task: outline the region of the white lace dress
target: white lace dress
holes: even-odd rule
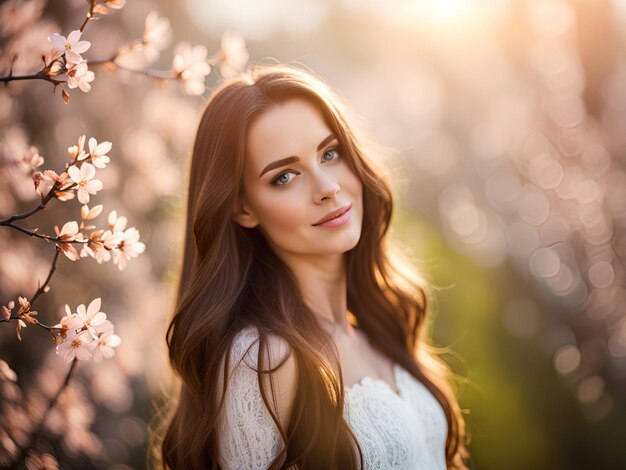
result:
[[[400,366],[395,364],[394,375],[399,394],[395,392],[386,381],[366,377],[345,390],[345,417],[357,438],[363,453],[365,469],[445,470],[445,444],[447,432],[447,423],[443,409],[428,389]],[[251,366],[257,365],[258,346],[256,329],[246,328],[236,336],[233,344],[230,361],[232,369],[226,399],[220,421],[219,463],[223,469],[266,469],[282,449],[281,437],[261,397],[256,371]],[[240,361],[249,349],[244,361]]]

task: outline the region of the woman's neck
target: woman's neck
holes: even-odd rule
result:
[[[297,279],[304,300],[307,305],[318,317],[321,323],[332,329],[338,328],[345,331],[351,329],[347,313],[347,279],[344,255],[333,255],[331,256],[321,256],[304,259],[300,257],[296,259],[285,260]]]

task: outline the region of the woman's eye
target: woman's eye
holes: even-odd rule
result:
[[[328,150],[323,154],[323,160],[326,161],[331,161],[338,157],[338,149],[334,148],[332,148]]]
[[[276,185],[284,185],[288,183],[296,177],[299,173],[291,171],[286,171],[279,174],[272,180],[271,184]]]

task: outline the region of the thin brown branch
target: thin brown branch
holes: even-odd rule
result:
[[[84,244],[89,242],[89,239],[77,240],[62,240],[57,236],[53,236],[39,233],[35,230],[30,230],[12,223],[3,223],[2,225],[7,226],[33,237],[33,236],[39,238],[57,243],[69,243]]]
[[[31,297],[30,302],[31,308],[34,303],[40,295],[46,291],[45,289],[48,284],[50,280],[52,275],[56,269],[56,265],[60,252],[61,251],[55,250],[55,254],[51,266],[51,268],[46,279],[42,285],[38,287],[38,288],[34,295]]]
[[[46,195],[39,204],[30,210],[20,214],[16,214],[9,217],[5,219],[0,219],[0,225],[7,225],[15,220],[19,220],[24,219],[32,215],[41,210],[46,208],[47,204],[53,197],[55,193],[59,186],[59,182],[55,181],[53,185]],[[73,188],[77,184],[74,184],[66,188],[63,189],[68,190]]]
[[[54,84],[56,86],[66,81],[62,80],[58,80],[53,78],[49,75],[42,71],[33,74],[25,75],[13,75],[11,72],[9,75],[0,77],[0,82],[5,82],[8,86],[8,82],[14,81],[25,80],[44,80]]]
[[[133,73],[144,75],[151,78],[166,80],[171,80],[179,78],[172,70],[159,70],[146,68],[144,69],[135,69],[123,66],[119,64],[115,61],[118,55],[117,53],[110,58],[106,59],[91,60],[87,61],[89,66],[95,66],[106,65],[115,67],[117,69]]]
[[[53,339],[59,336],[55,333],[61,329],[56,327],[47,325],[33,318],[35,321],[35,325],[49,332],[53,337]],[[12,314],[9,319],[0,318],[0,322],[8,322],[11,320],[21,320],[23,316],[19,315]]]
[[[48,406],[41,419],[36,429],[30,437],[26,446],[20,448],[19,454],[15,461],[11,462],[6,468],[13,469],[17,469],[27,456],[28,451],[34,447],[37,440],[42,432],[46,420],[51,410],[53,409],[62,393],[67,387],[77,364],[77,358],[74,358],[65,378],[63,383],[55,395],[49,401]]]
[[[30,230],[17,225],[13,223],[2,223],[1,225],[9,227],[19,231],[28,235],[32,237],[36,237],[50,241],[58,241],[58,237],[54,237],[44,234],[40,234],[34,230]]]
[[[32,209],[23,213],[13,215],[5,219],[0,220],[0,225],[6,225],[13,222],[13,221],[18,220],[24,219],[34,214],[40,210],[44,209],[47,205],[43,201]]]

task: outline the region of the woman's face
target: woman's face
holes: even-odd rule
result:
[[[244,193],[234,214],[235,220],[243,226],[250,228],[258,226],[278,255],[294,256],[340,254],[352,249],[360,239],[363,209],[361,182],[348,165],[347,156],[339,146],[339,142],[316,107],[301,98],[274,106],[253,121],[247,137],[247,153],[244,168]]]

